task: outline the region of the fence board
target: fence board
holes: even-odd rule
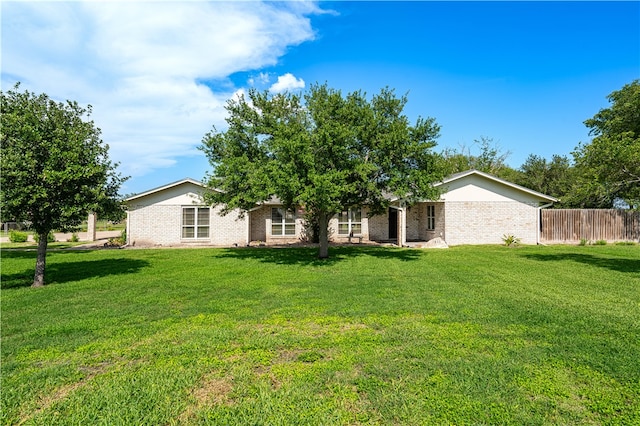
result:
[[[577,242],[583,239],[590,241],[604,240],[609,242],[618,241],[640,241],[640,212],[614,209],[542,209],[541,214],[541,240],[545,242]]]

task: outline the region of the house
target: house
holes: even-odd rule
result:
[[[438,237],[446,241],[449,245],[472,244],[501,244],[503,235],[512,235],[520,239],[523,244],[535,244],[540,242],[540,209],[550,206],[557,199],[476,170],[470,170],[452,176],[436,184],[442,191],[439,200],[426,200],[408,207],[402,199],[390,197],[390,206],[386,214],[368,217],[366,207],[350,209],[333,217],[329,224],[331,240],[335,242],[394,242],[402,246],[411,241],[428,241]],[[127,242],[133,245],[171,245],[200,244],[222,246],[244,246],[257,241],[270,245],[293,243],[305,240],[307,233],[302,210],[287,211],[276,198],[258,204],[247,212],[234,211],[225,216],[219,216],[220,207],[203,205],[200,194],[206,189],[200,181],[187,178],[127,198]]]

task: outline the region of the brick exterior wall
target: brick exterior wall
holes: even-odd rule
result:
[[[211,209],[210,232],[211,244],[222,246],[245,246],[247,243],[247,216],[246,213],[242,219],[237,218],[239,211],[235,210],[224,216],[219,215],[221,208],[218,206]]]
[[[266,220],[268,215],[270,217],[271,212],[270,208],[263,207],[259,209],[254,210],[249,213],[250,217],[250,241],[254,241],[267,242]]]
[[[308,240],[305,232],[305,223],[301,213],[297,213],[295,236],[285,236],[271,235],[271,208],[278,206],[268,205],[255,210],[251,211],[251,223],[250,240],[255,242],[259,241],[264,242],[268,245],[286,244],[295,243]],[[337,217],[332,217],[329,222],[329,239],[333,242],[348,242],[350,238],[346,235],[338,235],[338,221]],[[369,241],[369,221],[366,215],[368,209],[362,208],[362,232],[361,234],[363,243]]]
[[[182,244],[206,244],[223,246],[246,245],[246,218],[237,220],[237,212],[232,212],[225,216],[218,216],[219,208],[211,208],[210,213],[209,239],[182,239],[182,207],[191,207],[191,205],[153,204],[151,205],[135,205],[129,207],[127,223],[128,244],[139,246],[158,245],[168,246]]]
[[[417,240],[421,239],[421,234],[426,228],[426,208],[423,202],[412,206],[406,209],[406,241]]]
[[[422,220],[420,224],[419,235],[418,239],[421,241],[427,241],[439,237],[444,239],[445,229],[445,204],[442,202],[431,202],[427,203],[420,203],[420,213]],[[427,229],[428,224],[427,217],[427,206],[435,206],[435,228],[432,230]]]
[[[368,219],[368,223],[369,237],[371,241],[384,241],[389,240],[389,218],[388,213],[384,214],[378,215],[372,217]]]
[[[447,201],[444,214],[446,229],[444,236],[445,241],[450,245],[473,244],[501,244],[503,235],[513,235],[521,240],[522,244],[537,244],[537,218],[538,210],[535,204],[530,204],[514,201],[477,201],[473,202],[457,201]]]
[[[168,245],[180,243],[181,227],[181,206],[177,205],[137,205],[133,206],[129,206],[128,217],[128,227],[127,231],[128,237],[128,244],[137,246],[158,245]]]

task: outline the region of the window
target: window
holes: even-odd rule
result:
[[[435,230],[435,206],[433,205],[427,205],[427,230]]]
[[[360,207],[341,212],[338,215],[338,234],[342,235],[361,234],[362,230],[362,216]]]
[[[198,239],[209,238],[210,212],[210,208],[196,207],[184,207],[182,211],[182,239]]]
[[[272,208],[271,217],[271,236],[291,236],[295,235],[295,213],[291,211],[287,210],[283,208]]]

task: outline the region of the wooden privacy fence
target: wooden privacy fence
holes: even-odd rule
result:
[[[552,242],[579,241],[583,239],[594,241],[602,240],[609,241],[640,241],[640,212],[612,209],[541,209],[541,240],[545,242]]]

